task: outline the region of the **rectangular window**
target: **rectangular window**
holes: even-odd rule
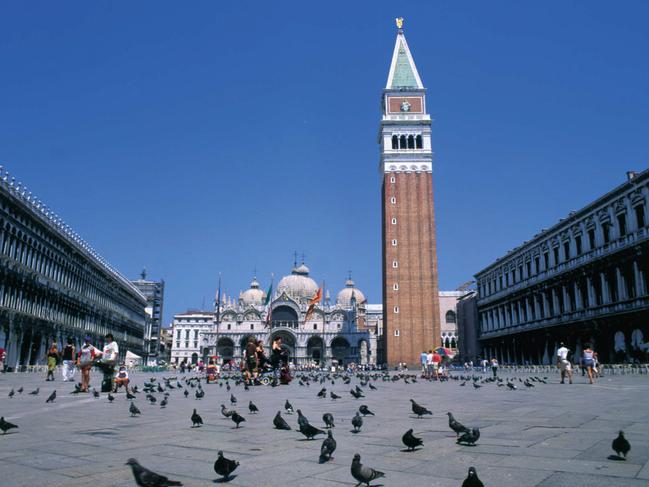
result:
[[[571,259],[570,258],[570,248],[569,241],[565,241],[563,244],[564,255],[564,259],[567,260]]]
[[[582,252],[582,239],[581,235],[577,235],[575,238],[575,242],[576,254],[578,257]]]
[[[390,178],[390,183],[395,183],[395,178],[396,177],[392,176]]]
[[[185,339],[188,340],[190,335],[190,330],[185,330]]]
[[[554,266],[558,265],[559,261],[559,249],[558,247],[554,247],[553,250]]]
[[[177,330],[177,338],[180,339],[181,337],[181,330]]]
[[[619,232],[619,237],[621,237],[625,236],[627,232],[626,223],[626,216],[624,213],[620,213],[622,214],[617,215],[618,226]]]
[[[394,239],[392,241],[392,246],[397,246],[397,241],[398,240]]]
[[[227,325],[227,330],[231,330],[231,325],[229,322]]]
[[[602,224],[602,232],[603,240],[604,244],[608,244],[610,240],[610,223],[606,222]]]
[[[194,348],[198,348],[198,341],[194,341],[194,345],[193,343]]]
[[[175,346],[177,347],[175,348],[180,348],[180,341],[177,341]]]
[[[396,197],[391,197],[390,200],[391,204],[396,204]]]
[[[547,251],[543,253],[544,266],[544,270],[548,270],[549,268],[549,254]]]
[[[194,340],[197,340],[198,338],[199,331],[198,330],[194,330]]]
[[[394,283],[393,285],[393,289],[394,291],[398,291],[399,290],[399,286],[398,283]]]
[[[395,331],[394,329],[394,335],[395,337],[399,337],[400,336],[400,332],[397,328]]]
[[[596,245],[595,236],[595,229],[591,227],[588,231],[589,249],[592,250],[594,249]]]
[[[518,268],[518,275],[519,281],[523,279],[523,267],[521,264]]]
[[[498,280],[499,285],[499,289],[502,289],[503,288],[503,284],[502,275],[503,274],[499,275]]]
[[[531,276],[532,272],[531,271],[531,262],[529,261],[526,262],[526,267],[527,277]]]
[[[394,268],[398,268],[398,263],[395,259],[392,263],[392,267]]]
[[[644,204],[643,206],[642,204],[635,207],[634,208],[636,218],[637,228],[643,228],[645,225],[645,217]]]
[[[535,256],[534,259],[534,272],[538,274],[540,271],[540,260],[539,256]]]
[[[396,225],[397,221],[397,219],[396,218],[392,218],[391,220],[391,224]]]
[[[185,348],[189,348],[189,342],[187,341],[185,341]]]
[[[250,330],[254,330],[254,324],[250,324]]]
[[[313,327],[314,330],[317,330],[318,329],[318,325],[316,324],[314,324]]]
[[[395,314],[398,314],[399,312],[399,308],[398,306],[394,306],[394,310],[393,308]]]

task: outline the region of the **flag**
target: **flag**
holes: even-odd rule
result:
[[[266,319],[265,321],[265,325],[266,327],[270,326],[271,314],[271,309],[269,305],[270,303],[272,294],[273,286],[274,275],[272,273],[271,278],[271,282],[267,291],[265,300],[263,304],[265,305],[263,306],[268,306]]]
[[[306,323],[313,313],[315,309],[316,304],[321,300],[322,296],[322,287],[320,287],[316,293],[311,299],[309,302],[308,308],[305,316],[304,323]]]

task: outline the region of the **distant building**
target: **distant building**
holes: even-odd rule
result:
[[[147,303],[145,310],[147,314],[147,323],[144,335],[144,344],[145,362],[149,364],[155,363],[160,352],[160,333],[162,328],[164,293],[164,280],[154,281],[146,279],[146,269],[143,269],[140,279],[131,282],[146,297]]]
[[[545,229],[476,274],[478,294],[477,301],[481,354],[485,357],[495,357],[503,363],[553,363],[558,343],[565,342],[578,358],[586,344],[591,344],[603,362],[646,361],[649,348],[649,238],[647,207],[649,199],[649,169],[640,173],[629,173],[627,181],[578,211],[573,211],[549,229]]]
[[[459,345],[458,351],[460,359],[464,361],[473,361],[477,364],[481,352],[478,342],[478,325],[477,302],[477,292],[472,290],[458,298],[457,307],[457,316],[458,328],[457,333]]]
[[[458,331],[458,301],[467,294],[467,291],[459,291],[439,291],[439,301],[441,330],[439,340],[439,344],[444,347],[452,350],[456,355],[458,351],[459,336]]]
[[[160,347],[159,360],[164,360],[167,364],[171,362],[171,356],[173,337],[173,330],[171,326],[167,328],[162,328],[160,335]]]

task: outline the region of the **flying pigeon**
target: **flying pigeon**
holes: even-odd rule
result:
[[[371,411],[369,409],[367,405],[362,405],[359,407],[359,411],[363,416],[372,415],[370,416],[375,416],[375,414]]]
[[[412,409],[413,413],[417,415],[418,418],[420,418],[424,415],[429,414],[427,415],[432,415],[432,412],[417,403],[412,399],[410,399],[410,400],[412,404]]]
[[[273,423],[276,429],[285,430],[291,430],[291,428],[288,424],[281,416],[281,414],[279,410],[274,418]]]
[[[214,469],[217,474],[223,476],[222,481],[227,481],[229,478],[231,473],[239,466],[239,462],[225,458],[222,451],[218,451],[218,457],[214,464]]]
[[[626,459],[627,453],[631,450],[630,443],[625,439],[623,431],[619,431],[618,437],[613,440],[612,445],[612,449],[617,453],[618,457]]]
[[[166,477],[155,473],[139,464],[134,458],[129,458],[125,465],[130,465],[137,485],[141,487],[157,487],[180,486],[184,485],[181,482],[170,480]]]
[[[365,466],[360,463],[361,458],[358,453],[354,455],[351,467],[351,474],[358,482],[357,486],[358,486],[364,483],[368,487],[369,487],[371,481],[377,478],[384,477],[385,475],[384,473],[374,469]]]
[[[324,423],[325,423],[326,428],[331,428],[335,427],[333,414],[329,413],[325,413],[322,418]]]
[[[484,485],[477,475],[476,469],[472,466],[473,467],[469,467],[468,472],[467,478],[462,482],[462,487],[484,487]]]
[[[24,390],[22,386],[16,391],[20,394],[22,394],[23,390]]]
[[[417,446],[423,446],[423,439],[413,436],[413,429],[409,429],[402,437],[402,442],[408,447],[408,451],[414,451]]]
[[[0,417],[0,430],[2,430],[3,434],[7,434],[5,433],[10,429],[14,428],[18,428],[18,426],[9,422],[5,421],[4,417]]]
[[[193,412],[191,416],[192,425],[192,429],[194,427],[200,427],[203,423],[203,421],[200,415],[198,414],[196,409],[193,409]]]
[[[56,398],[56,390],[54,390],[47,399],[46,402],[47,403],[54,402],[54,401]]]
[[[335,450],[337,446],[336,440],[333,437],[332,432],[330,429],[327,433],[327,437],[323,442],[321,446],[321,451],[319,461],[319,463],[324,463],[332,459],[332,455]]]
[[[354,428],[354,432],[356,433],[360,432],[360,430],[363,424],[363,420],[359,412],[356,412],[356,414],[352,419],[351,421]]]
[[[472,430],[464,433],[457,439],[456,444],[464,444],[474,446],[477,441],[480,437],[480,432],[478,428],[473,428]]]

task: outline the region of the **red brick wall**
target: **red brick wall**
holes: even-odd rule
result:
[[[420,352],[439,346],[440,328],[435,224],[432,179],[432,173],[400,173],[385,173],[383,191],[383,284],[385,359],[390,366],[405,361],[409,366],[418,365]],[[393,283],[398,283],[399,291],[393,291]],[[393,260],[398,261],[398,268],[393,268]],[[394,313],[394,306],[399,306],[399,313]],[[391,197],[396,197],[396,204],[391,203]],[[392,245],[392,239],[397,239],[397,246]],[[397,218],[397,224],[392,224],[392,218]],[[399,337],[394,336],[395,330],[399,330]],[[395,183],[390,182],[391,177],[395,177]]]

